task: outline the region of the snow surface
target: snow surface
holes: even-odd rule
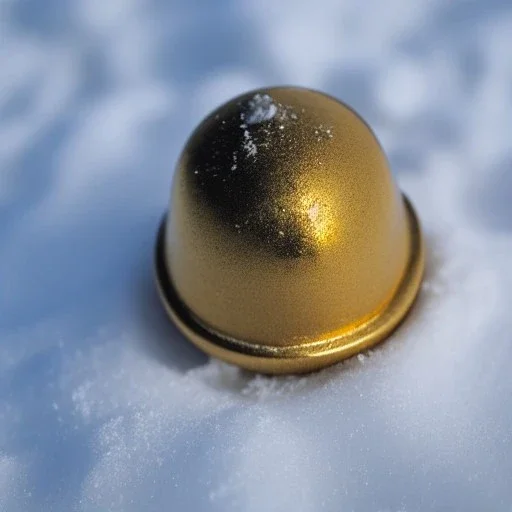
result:
[[[509,1],[369,0],[202,2],[151,0],[0,0],[0,511],[118,512],[175,510],[262,511],[512,511],[512,314],[512,173],[512,7]],[[189,132],[211,108],[245,90],[269,84],[295,84],[319,88],[352,104],[374,127],[387,152],[399,182],[420,212],[428,242],[428,270],[419,302],[406,324],[386,343],[343,364],[307,377],[271,378],[250,374],[208,359],[181,338],[167,320],[155,296],[151,268],[154,234],[167,202],[173,164]]]

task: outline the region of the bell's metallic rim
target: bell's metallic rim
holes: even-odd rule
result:
[[[168,314],[185,337],[202,350],[212,356],[253,371],[275,374],[296,373],[304,373],[320,369],[350,357],[373,346],[384,339],[399,326],[411,308],[419,291],[423,275],[425,258],[424,243],[418,218],[409,200],[403,194],[410,237],[409,256],[404,275],[393,297],[384,309],[368,321],[344,332],[335,338],[311,342],[304,341],[297,345],[287,346],[278,346],[260,345],[218,334],[207,328],[181,300],[174,287],[166,265],[165,248],[165,229],[167,215],[163,218],[158,232],[155,256],[155,271],[158,291],[162,302]]]

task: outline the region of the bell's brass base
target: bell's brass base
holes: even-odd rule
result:
[[[334,338],[291,346],[271,346],[254,344],[220,335],[206,328],[178,297],[166,267],[164,251],[165,217],[160,227],[156,248],[156,277],[159,293],[166,310],[181,332],[199,348],[212,356],[253,371],[272,374],[289,374],[310,372],[333,364],[371,347],[385,338],[400,324],[410,309],[417,295],[421,283],[424,267],[424,246],[418,219],[409,201],[403,195],[406,208],[410,234],[409,258],[404,276],[394,296],[385,308],[367,322],[347,331]]]

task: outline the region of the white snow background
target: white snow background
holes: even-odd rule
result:
[[[238,511],[512,511],[512,4],[506,0],[389,0],[251,0],[239,1],[141,0],[0,0],[0,512]],[[370,353],[306,377],[269,378],[248,373],[209,359],[181,338],[162,312],[152,282],[152,252],[157,225],[167,205],[173,166],[190,131],[210,109],[234,95],[261,85],[294,84],[319,88],[351,104],[370,122],[384,145],[401,188],[411,197],[422,219],[428,244],[428,269],[421,295],[412,315],[391,339]]]

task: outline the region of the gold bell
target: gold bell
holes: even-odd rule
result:
[[[188,140],[174,174],[169,213],[160,226],[156,250],[156,269],[159,292],[167,311],[184,335],[206,353],[245,368],[266,373],[289,373],[308,372],[334,363],[366,349],[385,338],[403,319],[419,291],[424,265],[424,251],[419,222],[410,203],[399,191],[390,172],[384,151],[368,125],[348,106],[320,92],[295,87],[278,87],[249,92],[224,104],[205,119]]]

